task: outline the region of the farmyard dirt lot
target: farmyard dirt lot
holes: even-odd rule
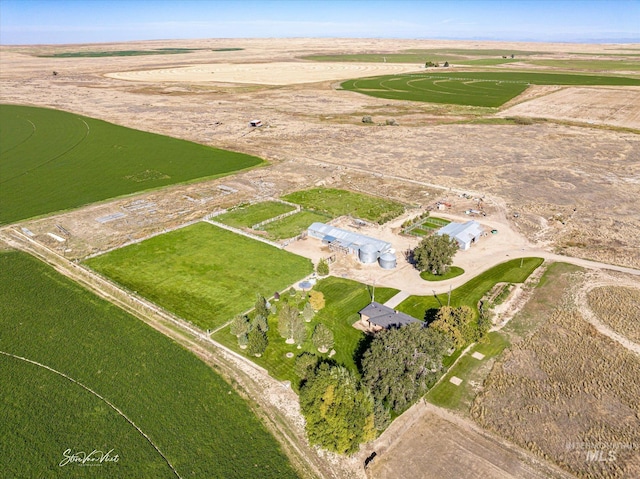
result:
[[[473,201],[459,198],[462,191],[483,199],[488,216],[482,220],[504,233],[513,228],[513,248],[532,247],[638,268],[640,264],[638,197],[640,190],[640,141],[638,119],[640,112],[640,88],[576,88],[534,87],[499,111],[375,99],[335,88],[344,76],[420,69],[421,65],[356,65],[316,64],[300,60],[299,56],[317,53],[390,52],[411,48],[498,48],[539,51],[541,58],[563,52],[603,54],[625,53],[613,45],[571,45],[371,40],[269,40],[215,40],[51,47],[0,47],[0,90],[2,102],[58,108],[132,127],[262,156],[272,165],[231,177],[189,185],[182,185],[99,204],[20,225],[35,233],[38,240],[57,249],[68,247],[67,256],[80,258],[195,220],[213,211],[245,201],[256,200],[319,184],[350,188],[396,198],[408,204],[426,206],[443,197],[454,205],[446,214],[464,218],[462,211],[473,206]],[[115,50],[165,47],[223,48],[240,47],[245,50],[229,52],[199,51],[183,55],[58,59],[32,57],[30,53],[107,49]],[[467,123],[483,116],[494,116],[535,118],[514,124]],[[505,466],[495,474],[512,475],[513,459],[487,446]],[[209,80],[202,72],[212,65],[224,65],[229,76]],[[45,233],[59,233],[58,224],[72,233],[64,246]],[[403,437],[403,444],[421,444],[420,431]],[[247,122],[258,117],[267,126],[250,130]],[[105,222],[95,220],[124,211],[124,218]],[[377,477],[395,477],[380,464]],[[488,453],[476,451],[465,458],[474,465],[473,453],[486,459]],[[443,432],[442,421],[432,421],[433,431]],[[366,114],[375,120],[372,126],[360,122]],[[268,70],[285,61],[292,68]],[[400,126],[384,126],[386,119],[395,119]],[[469,258],[464,270],[472,271],[475,261]],[[490,237],[475,250],[490,248]],[[354,273],[367,281],[366,269]],[[190,77],[186,72],[196,70],[200,77]]]

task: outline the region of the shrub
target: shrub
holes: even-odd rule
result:
[[[309,292],[309,302],[315,311],[319,311],[325,307],[325,303],[324,294],[319,291],[313,290]]]
[[[318,264],[316,270],[318,275],[321,276],[325,276],[329,275],[330,269],[328,264],[326,260],[325,259],[321,259]]]

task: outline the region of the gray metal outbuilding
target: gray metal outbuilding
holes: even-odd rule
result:
[[[342,250],[349,253],[358,255],[358,258],[364,263],[375,263],[382,254],[392,249],[391,243],[350,231],[334,227],[323,223],[315,222],[308,229],[308,235],[321,240],[332,248]]]

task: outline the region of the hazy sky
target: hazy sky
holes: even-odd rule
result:
[[[384,0],[278,0],[181,0],[0,0],[0,44],[81,43],[160,39],[270,37],[340,37],[438,39],[466,39],[579,42],[640,42],[640,0]]]

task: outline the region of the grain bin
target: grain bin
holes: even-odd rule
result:
[[[389,270],[390,269],[394,269],[396,266],[396,255],[390,252],[386,252],[381,255],[379,259],[379,264],[381,268]]]
[[[375,263],[378,258],[378,250],[375,245],[370,243],[366,243],[359,248],[359,258],[362,263]]]

